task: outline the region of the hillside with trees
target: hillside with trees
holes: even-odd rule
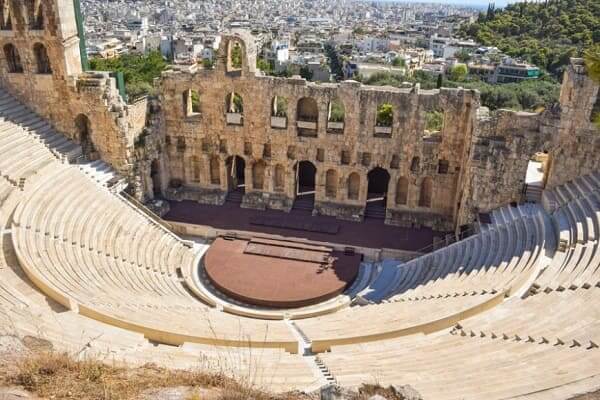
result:
[[[547,0],[543,2],[520,2],[509,5],[503,9],[497,9],[491,4],[486,13],[481,13],[476,22],[462,26],[460,32],[462,36],[472,38],[484,45],[497,47],[509,56],[522,58],[548,71],[556,77],[560,77],[571,56],[581,56],[585,49],[600,41],[600,0]]]

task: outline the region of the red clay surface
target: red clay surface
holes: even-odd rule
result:
[[[382,219],[366,219],[362,222],[355,222],[339,220],[334,217],[320,216],[312,216],[310,212],[298,210],[293,210],[289,213],[273,210],[254,210],[241,208],[239,204],[226,202],[223,206],[205,205],[192,201],[173,202],[170,203],[171,210],[162,218],[172,221],[209,226],[219,229],[228,230],[237,230],[278,235],[309,240],[372,248],[386,248],[411,251],[417,251],[432,244],[434,236],[443,237],[445,233],[432,231],[428,228],[416,229],[385,225]],[[251,218],[257,216],[267,216],[286,219],[298,217],[310,219],[316,222],[339,224],[339,231],[335,234],[322,233],[255,225],[251,224]]]
[[[342,253],[332,252],[332,264],[325,266],[316,262],[302,261],[313,258],[310,253],[323,253],[320,251],[302,250],[308,253],[299,259],[272,257],[266,255],[250,254],[244,252],[249,242],[245,240],[233,240],[217,238],[204,255],[204,268],[213,285],[222,292],[236,299],[250,304],[278,308],[292,308],[315,304],[336,296],[344,291],[357,277],[361,255],[346,255]],[[276,245],[278,254],[283,247]],[[293,249],[295,254],[298,249]]]

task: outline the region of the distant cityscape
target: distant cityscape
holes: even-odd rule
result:
[[[341,0],[284,0],[280,1],[248,0],[169,1],[165,0],[82,0],[82,8],[85,18],[88,56],[110,58],[129,53],[144,54],[157,50],[172,63],[186,65],[199,64],[206,68],[211,65],[222,34],[238,30],[251,31],[259,50],[260,67],[265,73],[286,76],[301,75],[309,80],[327,82],[341,79],[368,78],[381,72],[409,76],[418,71],[434,76],[447,75],[459,64],[467,65],[467,73],[489,83],[506,83],[539,78],[540,68],[504,55],[496,48],[461,38],[457,32],[462,23],[475,21],[481,11],[480,7],[455,4],[381,1],[376,2]]]

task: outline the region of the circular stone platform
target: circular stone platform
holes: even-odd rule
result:
[[[348,255],[338,252],[332,252],[323,247],[283,241],[260,241],[217,238],[207,251],[204,257],[203,265],[208,278],[216,288],[232,298],[250,304],[275,308],[296,308],[314,304],[327,300],[340,294],[351,285],[358,274],[361,255]],[[330,260],[329,264],[317,262],[322,257]]]

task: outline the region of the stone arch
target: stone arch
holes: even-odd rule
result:
[[[227,51],[226,64],[226,69],[227,73],[241,73],[242,68],[244,63],[245,50],[242,41],[234,38],[232,38],[227,42],[226,53]]]
[[[399,177],[397,183],[396,188],[396,192],[395,201],[396,205],[406,205],[408,202],[408,194],[409,182],[406,177]]]
[[[419,207],[424,207],[431,208],[432,204],[433,180],[431,177],[426,177],[422,180],[421,184],[419,200]]]
[[[271,116],[278,117],[287,118],[288,106],[288,101],[286,97],[276,95],[273,97],[271,105]]]
[[[11,0],[0,0],[0,30],[12,30],[12,17]]]
[[[9,73],[22,73],[24,72],[19,53],[16,47],[11,43],[5,45],[3,49],[5,58],[6,59],[7,67]]]
[[[243,114],[243,99],[237,92],[232,92],[227,94],[225,102],[226,113],[234,113]]]
[[[52,72],[51,64],[48,55],[46,47],[40,43],[36,43],[33,48],[34,56],[36,63],[37,70],[35,71],[39,74],[51,74]]]
[[[91,122],[89,118],[84,114],[79,114],[75,120],[75,125],[77,133],[77,139],[81,145],[82,151],[83,156],[88,160],[95,160],[97,157],[97,153],[93,142],[92,133]]]
[[[356,172],[354,172],[349,175],[348,180],[347,188],[348,192],[348,199],[353,200],[357,200],[359,199],[360,187],[360,175]]]
[[[233,155],[228,157],[225,163],[226,167],[228,190],[231,191],[236,191],[245,192],[245,175],[246,163],[244,158],[237,155]]]
[[[184,91],[182,95],[184,111],[184,116],[189,117],[195,115],[200,114],[200,100],[199,93],[197,90],[189,89]]]
[[[40,30],[44,29],[44,13],[43,4],[42,0],[27,0],[27,13],[29,28],[31,30]]]
[[[282,164],[278,164],[275,166],[273,180],[274,190],[278,192],[284,191],[285,189],[285,169]]]
[[[376,167],[369,171],[367,176],[368,180],[368,197],[378,198],[381,197],[386,197],[388,189],[389,184],[390,176],[389,172],[385,169],[380,167]]]
[[[304,97],[299,99],[297,105],[297,121],[318,122],[318,106],[316,100],[312,98],[308,97]]]
[[[420,168],[420,158],[417,156],[416,156],[412,158],[410,169],[412,173],[416,173],[419,172]]]
[[[264,181],[266,167],[266,163],[262,160],[259,160],[254,163],[252,167],[252,171],[253,189],[260,190],[264,189]]]
[[[217,155],[213,155],[210,159],[210,180],[211,184],[215,185],[219,185],[221,181],[220,172],[220,160],[218,156]]]
[[[192,167],[192,177],[191,177],[193,182],[200,182],[201,178],[201,162],[198,156],[192,156],[190,162],[190,163]]]
[[[153,195],[157,196],[161,195],[162,191],[161,168],[160,162],[158,159],[154,159],[151,163],[150,170],[150,175],[153,188]]]
[[[325,186],[325,194],[327,198],[335,199],[337,197],[338,183],[338,175],[337,171],[333,169],[329,169],[326,173]]]

